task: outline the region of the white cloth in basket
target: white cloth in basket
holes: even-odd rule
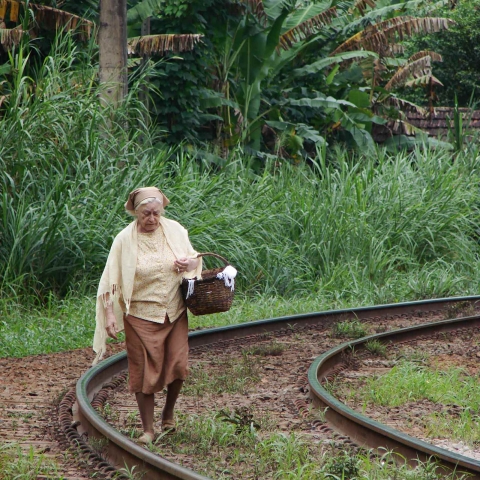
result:
[[[230,287],[231,291],[234,291],[235,278],[237,274],[237,270],[232,266],[228,264],[223,271],[218,273],[216,277],[221,280],[223,279],[226,287]],[[194,293],[194,289],[195,279],[188,279],[188,286],[187,290],[186,299],[188,299]]]
[[[234,290],[234,286],[235,280],[234,280],[237,274],[237,270],[232,266],[228,264],[223,271],[218,273],[217,276],[218,279],[223,279],[226,287],[230,287],[232,291]]]

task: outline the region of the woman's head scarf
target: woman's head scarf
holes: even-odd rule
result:
[[[130,193],[127,201],[125,204],[125,209],[133,214],[138,207],[140,203],[148,198],[158,198],[161,202],[164,208],[170,203],[169,199],[156,187],[145,187],[136,189]]]

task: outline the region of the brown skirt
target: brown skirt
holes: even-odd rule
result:
[[[186,309],[174,323],[170,322],[167,314],[164,324],[162,324],[145,320],[129,315],[124,318],[126,344],[129,374],[129,392],[134,393],[141,392],[145,394],[152,394],[160,391],[167,385],[178,379],[185,380],[188,372],[188,320]]]

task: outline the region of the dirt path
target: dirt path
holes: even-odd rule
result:
[[[13,442],[21,446],[27,452],[32,446],[35,451],[52,459],[58,464],[58,472],[67,480],[80,480],[91,478],[87,469],[72,456],[64,455],[65,444],[60,443],[57,424],[56,407],[67,391],[74,387],[78,379],[90,366],[93,357],[91,348],[55,354],[32,356],[19,359],[9,358],[0,358],[0,444]],[[111,353],[122,350],[121,344],[110,348]]]
[[[188,414],[200,415],[206,412],[223,408],[247,407],[259,415],[269,416],[279,432],[295,431],[312,437],[314,442],[331,441],[331,433],[323,434],[312,427],[312,419],[305,408],[306,392],[302,391],[308,367],[315,357],[334,345],[346,341],[346,338],[335,338],[330,330],[313,329],[302,332],[291,332],[282,336],[269,336],[220,347],[213,350],[193,351],[191,357],[191,378],[179,400],[179,410]],[[64,455],[67,444],[60,439],[57,424],[56,407],[67,391],[73,388],[77,380],[89,367],[93,357],[91,348],[56,354],[32,356],[20,359],[0,359],[0,443],[15,442],[27,449],[31,447],[55,460],[58,465],[58,473],[68,480],[82,480],[90,478],[88,468],[77,455]],[[113,423],[118,429],[128,433],[140,426],[137,418],[132,415],[136,408],[133,396],[127,393],[125,388],[119,388],[108,401],[115,416]],[[437,314],[428,316],[375,320],[366,323],[369,332],[373,333],[444,318]],[[200,466],[193,457],[178,458],[166,449],[162,454],[193,469]],[[248,376],[248,368],[255,377],[254,384],[237,385],[233,390],[233,384]],[[122,343],[109,348],[112,355],[123,349]],[[271,349],[276,345],[281,345],[281,352],[273,353]],[[158,394],[158,413],[164,400]],[[240,358],[247,358],[245,365],[240,365]],[[262,347],[269,348],[269,353],[261,352]],[[251,353],[245,357],[244,352],[249,349]]]
[[[190,357],[191,372],[178,403],[179,430],[184,431],[195,428],[190,423],[194,417],[198,423],[224,411],[237,412],[236,421],[240,422],[248,416],[262,427],[257,431],[261,437],[265,435],[294,433],[308,443],[320,456],[329,453],[345,451],[347,443],[324,425],[318,412],[309,408],[307,373],[312,361],[322,353],[348,339],[335,335],[331,328],[309,327],[301,329],[262,335],[246,339],[233,340],[217,345],[214,349],[192,351]],[[193,451],[187,444],[194,442],[191,438],[180,445],[174,443],[167,437],[159,436],[153,450],[164,457],[212,478],[256,478],[254,460],[234,464],[231,459],[237,446],[227,447],[217,450],[213,443],[208,457],[202,451],[185,455],[185,451]],[[109,396],[103,413],[105,418],[118,430],[133,438],[138,435],[141,426],[135,401],[124,384]],[[377,319],[362,323],[369,333],[399,328],[441,319],[438,315],[416,317],[412,316],[381,321]],[[160,414],[164,401],[163,395],[159,393],[156,397],[157,411],[156,431],[160,431]],[[272,471],[262,471],[261,479],[273,479],[276,473]]]

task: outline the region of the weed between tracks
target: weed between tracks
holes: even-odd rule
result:
[[[254,345],[242,351],[245,354],[265,356],[277,356],[282,354],[285,350],[286,346],[276,340],[274,340],[267,344]]]
[[[368,335],[368,332],[364,324],[358,320],[345,320],[334,324],[332,328],[332,335],[335,337],[343,337],[356,339]]]
[[[415,435],[435,439],[447,439],[451,442],[459,441],[477,450],[480,443],[480,395],[479,372],[476,359],[480,337],[470,332],[456,338],[454,334],[448,333],[414,348],[404,348],[393,356],[391,352],[385,352],[387,359],[374,364],[375,369],[382,368],[384,372],[352,379],[341,376],[327,386],[328,390],[335,396],[342,399],[353,408],[369,415],[373,412],[381,412],[381,418],[393,416],[401,425],[413,430]],[[461,312],[456,310],[455,316]]]
[[[475,309],[473,305],[469,302],[458,302],[447,306],[445,310],[444,318],[449,319],[465,317],[474,315]]]
[[[173,435],[160,435],[150,448],[153,452],[180,463],[216,480],[246,479],[331,480],[345,479],[356,480],[433,480],[438,478],[434,463],[422,463],[416,468],[412,469],[396,463],[397,455],[387,452],[380,458],[372,456],[370,451],[356,452],[343,445],[337,446],[333,443],[312,442],[309,433],[281,433],[274,431],[275,427],[269,418],[255,416],[255,412],[244,415],[240,412],[215,411],[202,415],[192,415],[178,414],[178,431]],[[452,479],[455,477],[446,475],[445,479]]]
[[[35,451],[32,446],[25,452],[17,443],[0,443],[0,480],[32,480],[42,477],[51,478],[57,480],[64,480],[64,477],[58,473],[58,466],[55,461],[40,452]]]
[[[259,378],[259,369],[260,365],[258,359],[254,356],[243,351],[240,361],[235,358],[227,358],[217,359],[214,357],[211,358],[208,369],[203,368],[201,364],[192,366],[184,386],[183,393],[190,396],[200,397],[207,394],[238,393],[244,394],[258,382]]]

